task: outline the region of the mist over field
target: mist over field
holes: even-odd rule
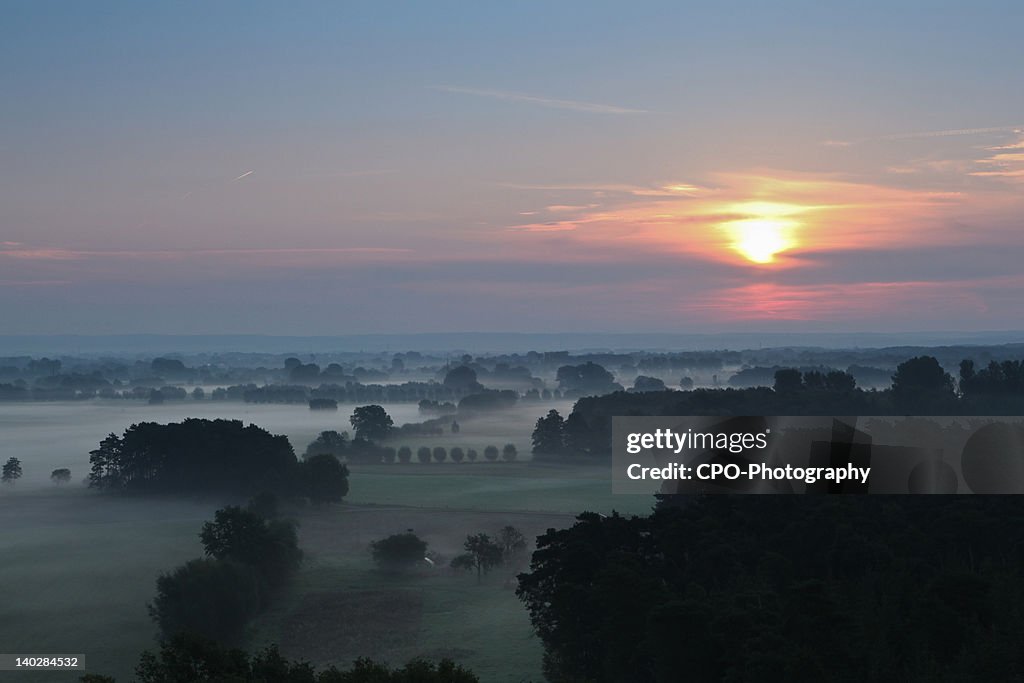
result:
[[[1024,680],[1024,93],[1021,0],[810,2],[343,2],[51,0],[0,4],[0,683],[30,683],[947,683]]]

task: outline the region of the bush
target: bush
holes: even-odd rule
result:
[[[148,610],[165,638],[186,630],[215,641],[233,643],[240,642],[246,622],[258,612],[262,602],[259,579],[254,569],[240,562],[205,558],[192,560],[169,574],[161,575],[157,580],[157,595]]]
[[[422,562],[427,550],[427,543],[411,532],[392,535],[372,543],[371,550],[374,562],[382,569],[392,571],[408,569]]]
[[[299,464],[299,482],[297,487],[299,491],[304,493],[315,503],[340,502],[349,490],[347,467],[331,454],[324,453],[309,458]]]
[[[69,469],[65,468],[60,468],[52,471],[51,476],[52,482],[56,484],[64,484],[69,482],[71,478],[71,473]]]

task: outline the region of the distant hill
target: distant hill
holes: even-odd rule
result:
[[[994,345],[1024,342],[1024,331],[994,331],[972,332],[938,331],[897,333],[882,332],[866,333],[815,332],[811,333],[770,333],[736,332],[717,334],[648,333],[505,333],[481,332],[404,334],[374,334],[331,336],[217,335],[167,335],[145,334],[101,335],[0,335],[0,355],[56,355],[137,354],[151,356],[167,353],[193,353],[233,351],[255,353],[312,353],[338,351],[426,351],[482,353],[505,353],[554,350],[583,351],[677,351],[719,349],[737,350],[788,347],[841,349],[895,347],[921,347],[951,345]]]

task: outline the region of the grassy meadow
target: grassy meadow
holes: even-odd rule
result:
[[[249,648],[277,642],[285,654],[321,665],[345,665],[363,655],[399,664],[413,656],[452,657],[477,671],[484,681],[540,681],[541,647],[514,592],[514,574],[526,566],[498,569],[478,583],[474,575],[451,572],[447,565],[469,533],[494,533],[510,523],[531,539],[549,528],[567,526],[581,510],[643,513],[651,507],[649,498],[612,496],[608,468],[535,465],[521,459],[515,462],[353,465],[345,504],[288,510],[300,523],[299,535],[306,559],[296,579],[270,608],[252,623]],[[155,406],[100,401],[81,403],[0,405],[0,457],[21,457],[26,476],[14,486],[0,489],[0,652],[35,654],[84,654],[89,670],[129,682],[140,651],[155,646],[155,628],[146,611],[158,575],[202,553],[197,532],[224,501],[107,496],[90,491],[80,484],[88,469],[88,452],[106,434],[141,420],[164,422],[192,416],[237,418],[288,435],[299,454],[320,429],[344,429],[348,412],[321,414],[302,407],[204,403]],[[545,403],[462,423],[462,432],[417,440],[408,445],[482,447],[513,442],[527,459],[533,421],[553,406]],[[412,528],[438,556],[438,568],[407,575],[382,575],[370,561],[370,542]],[[5,673],[3,680],[45,682],[75,681],[77,674],[54,672]],[[48,483],[48,473],[56,467],[71,467],[74,481],[64,487]],[[415,406],[387,406],[397,422],[416,420]]]

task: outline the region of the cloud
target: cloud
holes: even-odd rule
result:
[[[361,254],[374,255],[405,254],[413,253],[413,249],[376,247],[351,247],[347,248],[281,248],[168,250],[164,249],[146,250],[79,250],[55,248],[26,248],[0,249],[0,257],[30,261],[68,261],[101,258],[142,259],[183,259],[193,257],[222,256],[284,256]]]
[[[443,92],[472,95],[494,99],[538,105],[544,107],[600,114],[638,114],[649,113],[647,110],[604,104],[554,98],[534,95],[518,92],[457,86],[442,85],[430,87],[431,89]]]
[[[988,127],[922,131],[892,134],[863,138],[856,140],[837,140],[833,139],[822,141],[822,146],[845,147],[873,142],[894,141],[918,139],[952,137],[999,133],[1019,133],[1024,132],[1024,124]]]
[[[245,172],[237,177],[233,179],[233,181],[237,181],[247,177],[253,174],[254,173],[253,169]]]

